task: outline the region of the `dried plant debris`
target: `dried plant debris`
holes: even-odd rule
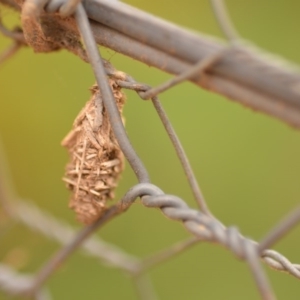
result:
[[[116,139],[113,133],[107,112],[103,106],[97,107],[95,106],[103,101],[96,101],[102,98],[97,85],[95,85],[91,88],[92,96],[75,120],[71,132],[62,140],[62,145],[68,149],[70,156],[70,160],[66,167],[65,177],[63,179],[72,193],[69,205],[76,213],[79,221],[88,224],[92,223],[102,215],[108,207],[107,201],[114,198],[114,190],[117,186],[120,175],[124,168],[124,158]],[[121,115],[125,97],[120,88],[114,80],[108,79],[109,83],[112,88],[116,103]]]

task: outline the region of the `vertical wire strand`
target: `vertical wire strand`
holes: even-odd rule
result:
[[[157,112],[157,113],[161,120],[170,139],[174,146],[176,152],[178,156],[183,168],[186,175],[192,191],[198,205],[202,212],[210,216],[213,216],[209,209],[207,205],[204,197],[196,178],[190,163],[178,137],[173,127],[168,119],[167,115],[157,97],[153,97],[152,102]]]
[[[110,87],[107,82],[106,75],[101,57],[99,52],[85,11],[81,3],[79,4],[76,10],[75,17],[78,27],[86,48],[87,53],[95,75],[99,88],[101,92],[105,108],[107,109],[112,128],[120,147],[140,182],[148,182],[150,181],[148,173],[145,167],[132,146],[129,140],[125,130],[118,110]]]
[[[248,244],[245,248],[246,255],[247,259],[246,259],[255,283],[259,292],[261,296],[261,299],[266,300],[275,300],[277,299],[275,295],[274,294],[268,279],[259,260],[257,249],[252,243],[251,241],[244,241]]]
[[[219,26],[225,37],[234,45],[237,41],[241,40],[239,35],[228,14],[224,0],[210,0],[211,5],[216,19]]]
[[[146,274],[144,274],[137,277],[132,277],[132,281],[134,285],[135,290],[137,297],[141,300],[158,300],[158,298],[156,294],[155,293],[154,287],[153,287],[151,282]]]

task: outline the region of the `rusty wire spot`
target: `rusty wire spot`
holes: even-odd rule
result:
[[[92,97],[81,111],[74,121],[72,129],[62,142],[62,145],[68,149],[70,156],[70,160],[66,167],[65,177],[63,179],[72,193],[69,205],[76,213],[79,221],[86,224],[90,224],[100,217],[107,208],[107,201],[114,198],[114,190],[118,183],[120,175],[124,168],[124,156],[113,133],[108,115],[105,107],[101,105],[101,95],[98,86],[95,85],[91,87]],[[109,85],[111,86],[116,103],[121,115],[125,100],[125,96],[121,89],[113,79],[108,79]]]

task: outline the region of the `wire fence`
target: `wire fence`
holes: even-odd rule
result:
[[[51,299],[50,295],[44,288],[44,284],[63,262],[79,248],[86,254],[124,271],[133,279],[140,299],[158,299],[147,275],[149,269],[201,242],[215,243],[222,246],[247,263],[262,299],[277,299],[261,264],[261,260],[274,270],[283,271],[300,279],[300,265],[294,264],[281,254],[269,249],[300,221],[300,208],[296,209],[271,230],[259,243],[243,236],[235,226],[228,227],[215,217],[208,207],[183,148],[158,98],[159,94],[188,79],[204,88],[213,90],[234,100],[248,105],[296,127],[300,125],[299,107],[300,101],[298,85],[300,74],[286,64],[282,65],[242,42],[231,23],[221,1],[212,1],[216,16],[230,43],[228,47],[206,38],[201,37],[119,2],[102,0],[88,0],[82,4],[77,1],[62,2],[54,0],[47,2],[28,0],[24,2],[6,0],[0,2],[21,12],[22,30],[9,31],[1,24],[1,33],[13,39],[14,43],[2,56],[0,60],[5,60],[23,46],[29,46],[38,52],[49,52],[64,48],[74,53],[85,61],[89,62],[94,72],[99,90],[93,96],[91,103],[93,110],[85,110],[75,122],[74,133],[83,132],[84,138],[78,139],[80,147],[73,153],[77,158],[74,169],[75,181],[68,181],[76,199],[80,191],[84,191],[79,208],[85,211],[83,201],[88,200],[89,205],[104,195],[94,186],[88,185],[84,189],[81,184],[86,175],[83,170],[95,153],[86,151],[91,145],[100,159],[96,177],[103,180],[103,172],[112,176],[102,159],[103,151],[109,149],[115,155],[111,161],[118,165],[110,165],[115,172],[122,159],[115,152],[121,150],[135,174],[138,182],[116,204],[107,207],[105,202],[93,218],[86,227],[78,231],[28,202],[18,199],[0,180],[0,201],[6,213],[26,226],[60,243],[63,247],[33,275],[21,275],[6,265],[0,265],[0,287],[5,293],[38,299]],[[135,90],[142,99],[151,101],[176,151],[199,209],[190,208],[186,202],[179,197],[165,193],[150,181],[148,171],[134,149],[126,133],[117,103],[116,91],[121,92],[121,88]],[[90,235],[117,216],[126,212],[138,197],[145,207],[160,209],[165,216],[181,223],[193,236],[145,259],[133,256],[118,248]],[[138,82],[128,74],[117,70],[100,56],[96,42],[141,61],[177,75],[170,80],[154,88]],[[104,127],[108,128],[105,134],[111,138],[110,143],[100,141]],[[113,189],[117,183],[113,182],[110,187],[105,186],[104,190]],[[74,14],[74,19],[65,17]],[[2,179],[8,175],[2,174]]]

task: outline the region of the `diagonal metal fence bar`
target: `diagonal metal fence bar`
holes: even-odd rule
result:
[[[86,0],[85,5],[89,18],[98,22],[116,31],[129,37],[135,41],[142,43],[158,51],[165,53],[173,58],[192,65],[205,58],[221,50],[224,46],[221,44],[204,37],[192,33],[158,18],[141,11],[126,4],[107,0]],[[218,80],[220,80],[220,87],[225,90],[227,83],[229,88],[233,83],[243,87],[245,93],[251,91],[268,99],[272,98],[273,104],[277,103],[281,103],[283,107],[293,106],[295,111],[299,109],[300,102],[300,97],[298,85],[300,74],[278,66],[278,61],[269,59],[253,47],[241,46],[234,54],[226,56],[210,69],[209,75],[216,79],[205,87],[214,89],[218,92]],[[257,103],[248,103],[255,108],[263,110],[264,105]],[[164,70],[168,72],[168,61],[165,61]],[[195,76],[194,81],[201,84],[201,80]],[[96,31],[96,41],[99,34],[100,36],[100,31]],[[181,73],[183,69],[178,72],[169,72],[172,73]],[[142,57],[143,52],[139,53]],[[210,82],[209,77],[206,81]],[[145,63],[151,63],[144,60]],[[244,95],[245,100],[248,97]]]
[[[226,47],[223,43],[213,39],[193,33],[128,5],[117,1],[103,0],[87,0],[83,3],[89,17],[95,38],[98,44],[108,47],[142,62],[173,74],[179,74],[206,57],[216,53]],[[222,94],[231,100],[239,102],[254,109],[268,114],[296,127],[300,127],[300,92],[299,83],[300,75],[299,70],[287,62],[266,53],[254,46],[246,44],[236,48],[234,53],[224,57],[207,72],[204,80],[197,75],[189,80],[207,89]],[[69,19],[62,19],[56,15],[48,15],[42,14],[41,19],[51,22],[64,31],[78,35],[76,23]],[[21,10],[22,1],[0,0],[4,4]],[[48,38],[56,33],[50,29],[46,32]],[[42,50],[31,45],[37,52]],[[69,45],[64,45],[66,49]],[[58,40],[57,36],[54,40]]]

